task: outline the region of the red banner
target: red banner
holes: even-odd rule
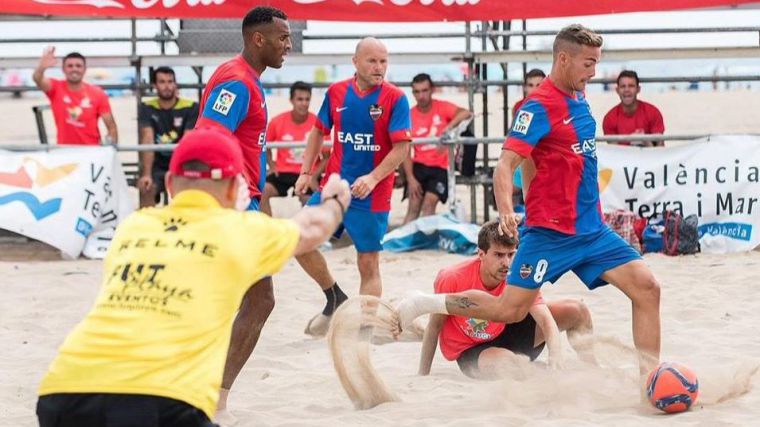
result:
[[[0,0],[0,14],[15,14],[57,16],[200,18],[241,18],[255,5],[270,5],[284,10],[290,19],[307,20],[350,21],[472,21],[522,19],[616,13],[734,6],[759,2],[755,0],[571,0],[564,1],[556,0],[264,0],[260,1],[242,0]]]

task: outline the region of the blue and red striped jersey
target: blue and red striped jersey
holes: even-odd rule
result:
[[[503,148],[533,159],[536,165],[536,174],[530,185],[526,202],[526,225],[530,227],[543,227],[567,234],[581,234],[598,230],[603,224],[599,193],[595,134],[596,124],[583,92],[566,93],[557,88],[548,77],[527,99],[515,116],[514,123]]]
[[[209,80],[201,98],[199,119],[196,123],[196,128],[210,126],[221,127],[231,132],[239,139],[244,158],[245,172],[251,198],[259,198],[264,185],[266,161],[265,153],[267,118],[267,111],[263,89],[259,80],[259,75],[245,60],[240,54],[217,67]]]
[[[322,182],[323,186],[330,174],[337,173],[351,184],[358,178],[368,174],[383,161],[390,151],[394,143],[411,141],[410,110],[408,100],[402,91],[390,83],[384,82],[364,92],[356,86],[355,77],[347,80],[335,83],[329,87],[319,112],[315,126],[327,136],[334,127],[333,138],[333,147]],[[389,212],[395,174],[391,173],[379,182],[369,197],[363,200],[353,199],[350,207],[376,212]]]

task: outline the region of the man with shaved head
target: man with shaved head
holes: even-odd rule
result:
[[[395,171],[409,153],[411,138],[410,108],[407,99],[402,91],[384,80],[388,65],[388,53],[384,43],[369,36],[357,44],[353,62],[356,71],[353,77],[333,84],[328,88],[315,125],[308,137],[301,172],[295,186],[296,194],[304,194],[311,178],[311,166],[321,150],[324,135],[328,135],[333,129],[333,147],[321,185],[333,174],[339,174],[351,184],[352,201],[341,226],[336,233],[337,238],[346,230],[354,243],[357,251],[357,264],[360,275],[360,294],[379,296],[383,293],[379,267],[379,253],[382,249],[381,240],[386,231]],[[317,282],[324,292],[327,300],[324,310],[310,321],[305,332],[319,337],[325,334],[334,310],[347,298],[331,274],[324,258],[317,250],[302,255],[296,258],[309,276]],[[317,191],[307,204],[319,203],[320,195]]]
[[[634,344],[639,352],[640,373],[645,375],[658,363],[660,349],[660,285],[637,251],[607,226],[601,216],[595,139],[596,124],[585,96],[585,88],[601,57],[602,36],[576,23],[563,29],[555,37],[552,69],[550,74],[518,111],[493,176],[495,197],[499,213],[499,230],[508,237],[518,237],[518,221],[511,199],[513,171],[524,158],[532,158],[537,170],[527,194],[525,224],[520,233],[520,243],[507,279],[507,288],[499,297],[472,290],[453,294],[417,295],[406,299],[398,306],[400,327],[408,327],[418,315],[433,312],[507,323],[516,323],[525,319],[542,285],[554,283],[567,272],[573,271],[590,290],[611,283],[622,291],[631,301]]]

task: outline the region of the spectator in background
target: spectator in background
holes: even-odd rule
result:
[[[640,90],[639,77],[635,71],[625,70],[618,75],[616,91],[622,101],[610,110],[605,116],[603,122],[603,130],[605,135],[657,134],[663,134],[665,129],[662,115],[658,108],[651,104],[637,99]],[[664,141],[620,141],[613,144],[643,146],[664,146]]]
[[[176,144],[182,137],[186,131],[193,128],[198,115],[198,102],[179,97],[175,74],[171,67],[159,67],[154,70],[152,77],[152,83],[157,97],[145,100],[140,104],[138,114],[139,144]],[[165,192],[164,177],[168,169],[172,151],[147,151],[139,153],[140,165],[140,177],[137,184],[140,194],[140,208],[154,206],[159,200],[161,194]]]
[[[522,87],[523,91],[523,98],[515,103],[512,110],[512,114],[513,120],[517,112],[526,100],[529,95],[537,88],[538,88],[545,78],[546,76],[545,72],[540,69],[531,69],[524,77],[524,82]]]
[[[101,117],[107,129],[106,144],[116,144],[118,139],[116,124],[112,115],[108,98],[106,94],[100,87],[86,83],[83,79],[86,71],[86,60],[84,56],[76,52],[70,53],[63,58],[62,65],[65,80],[47,78],[44,72],[49,68],[56,65],[55,47],[48,46],[44,51],[39,63],[32,76],[37,87],[44,92],[49,99],[57,130],[57,144],[92,145],[102,144],[97,120]]]
[[[512,197],[514,206],[518,207],[518,211],[522,210],[527,192],[527,188],[531,180],[535,173],[535,165],[532,159],[526,158],[522,163],[515,171],[513,178],[513,192]],[[545,72],[540,69],[532,69],[524,76],[523,91],[524,98],[514,104],[512,112],[513,114],[513,121],[521,107],[530,95],[539,87],[546,77]],[[522,178],[525,173],[525,179]]]
[[[405,195],[409,198],[408,210],[404,220],[405,224],[422,216],[434,215],[438,201],[445,203],[448,195],[448,173],[449,165],[448,146],[436,143],[412,146],[413,157],[405,159],[403,164],[407,183]],[[447,101],[433,99],[434,84],[428,74],[422,73],[415,76],[412,81],[412,91],[416,104],[411,110],[412,135],[416,138],[438,137],[447,132],[454,129],[462,122],[472,117],[472,112]]]
[[[267,129],[267,142],[305,142],[308,134],[314,126],[317,116],[309,111],[312,91],[311,85],[301,81],[296,81],[290,88],[290,101],[293,106],[292,110],[283,113],[273,118],[270,122]],[[270,172],[267,176],[262,196],[261,211],[272,216],[270,197],[287,197],[288,190],[294,186],[300,173],[304,148],[277,148],[273,160],[272,149],[267,149],[267,168]],[[330,151],[327,147],[322,151],[317,164],[312,169],[312,175],[308,186],[310,190],[307,194],[298,196],[302,203],[306,202],[312,192],[318,190],[320,176],[324,169]]]

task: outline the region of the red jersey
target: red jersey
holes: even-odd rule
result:
[[[505,330],[507,324],[453,315],[448,315],[440,332],[439,341],[441,352],[447,360],[456,360],[466,350],[479,344],[493,340]],[[503,280],[498,286],[492,289],[488,289],[484,286],[480,274],[481,260],[476,257],[440,271],[435,281],[434,286],[436,293],[454,293],[473,289],[483,291],[495,296],[502,295],[507,283]],[[544,303],[540,290],[533,304]]]
[[[239,54],[237,56],[219,66],[208,81],[200,102],[200,115],[196,123],[196,128],[211,126],[221,127],[231,132],[239,139],[244,158],[245,172],[251,198],[259,198],[265,181],[266,161],[265,149],[266,139],[267,111],[263,89],[259,80],[259,75]]]
[[[351,78],[331,85],[328,89],[317,118],[315,126],[327,136],[334,126],[333,146],[321,185],[323,185],[331,174],[337,173],[351,184],[358,178],[368,174],[381,163],[392,149],[393,144],[411,140],[409,104],[403,91],[388,82],[384,82],[365,91],[361,91],[355,83],[355,79]],[[351,202],[351,208],[375,212],[389,212],[395,174],[391,173],[379,182],[368,198],[363,199],[353,198]]]
[[[416,106],[411,109],[412,135],[416,138],[438,137],[451,122],[459,108],[454,104],[447,101],[433,99],[430,110],[424,113]],[[443,146],[439,144],[425,144],[423,145],[414,145],[414,151],[413,162],[423,164],[427,166],[448,169],[449,165],[448,150]]]
[[[524,97],[524,98],[516,102],[513,107],[512,112],[512,119],[514,120],[515,116],[516,118],[517,113],[522,106],[525,102],[527,98],[528,97]]]
[[[65,80],[55,79],[50,79],[51,89],[44,94],[50,99],[51,108],[56,124],[58,144],[97,145],[101,143],[100,133],[98,127],[98,119],[103,115],[111,112],[108,96],[100,87],[82,82],[82,89],[78,91],[71,90]]]
[[[299,125],[294,122],[290,111],[281,114],[273,118],[269,124],[267,130],[267,142],[305,142],[308,135],[316,121],[316,117],[313,113],[309,112],[306,120]],[[301,166],[303,162],[303,157],[304,148],[277,148],[275,155],[275,169],[277,173],[283,173],[300,174]]]
[[[546,78],[519,109],[505,143],[504,148],[515,152],[525,158],[532,158],[535,164],[536,171],[527,194],[525,224],[529,227],[541,227],[572,235],[598,231],[604,226],[599,195],[598,170],[596,151],[596,123],[590,111],[590,107],[583,92],[565,93],[554,85],[550,78]]]
[[[626,114],[621,104],[615,105],[605,116],[603,122],[603,130],[605,135],[626,135],[639,133],[650,134],[663,134],[665,129],[662,115],[658,108],[651,104],[643,101],[637,100],[638,105],[635,112],[631,115]],[[616,142],[622,145],[632,145],[629,141]]]

